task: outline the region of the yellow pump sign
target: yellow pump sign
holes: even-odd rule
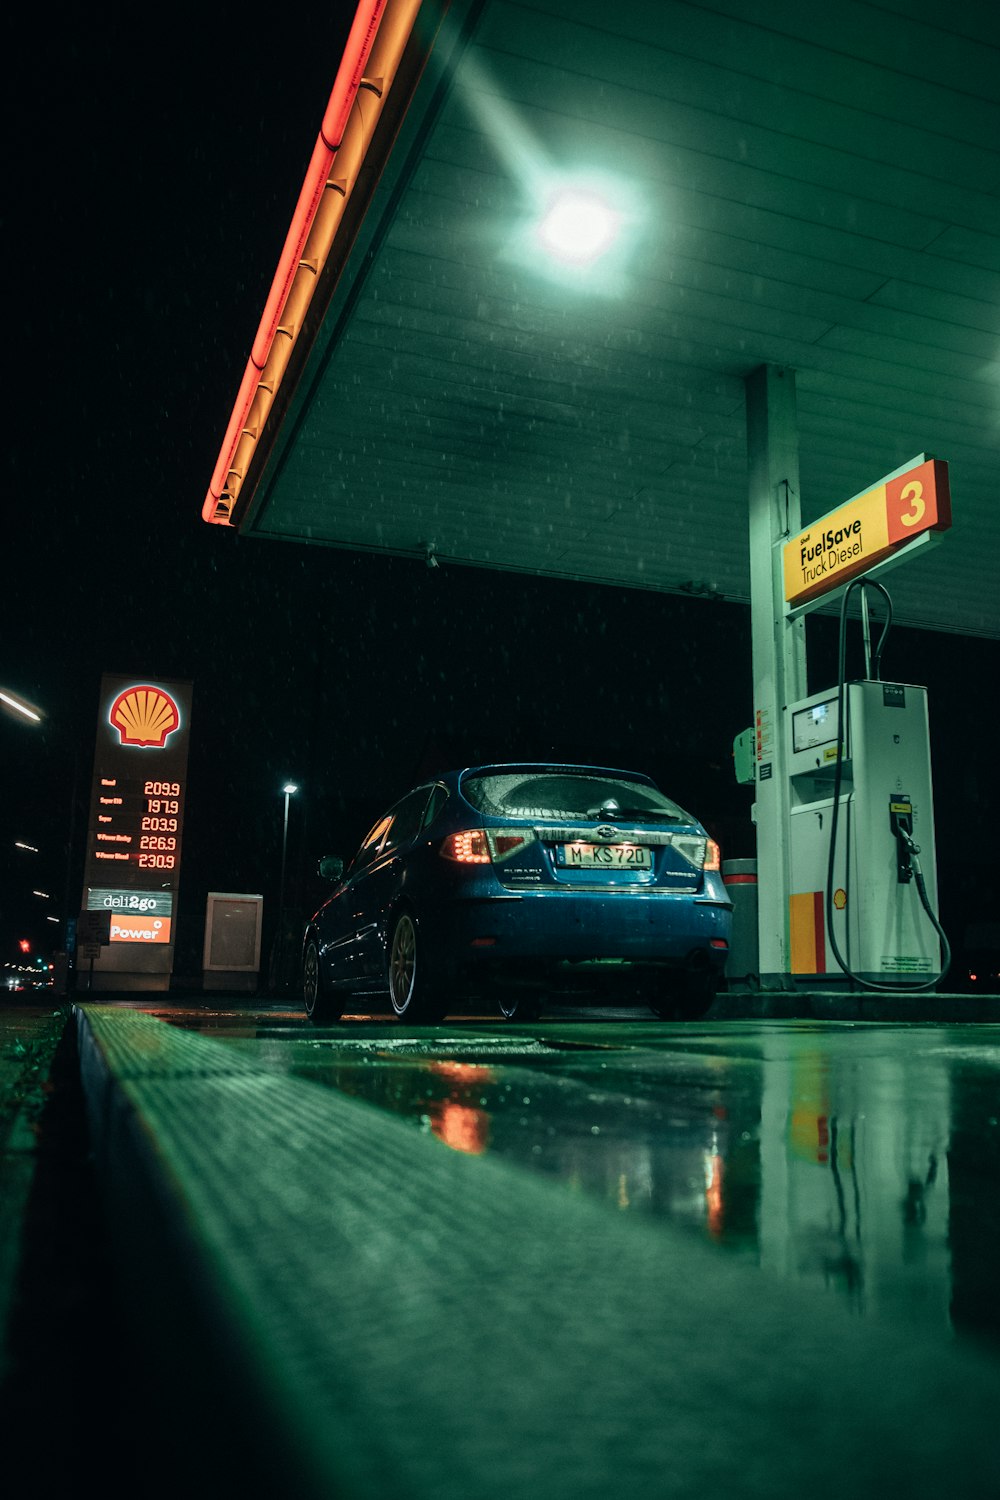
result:
[[[925,531],[945,531],[952,525],[947,463],[930,457],[886,480],[818,520],[783,545],[784,594],[788,607],[800,605],[844,584],[904,548]]]

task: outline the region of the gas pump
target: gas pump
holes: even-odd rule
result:
[[[861,578],[849,585],[842,600],[838,681],[835,687],[789,704],[784,718],[789,782],[789,932],[792,975],[808,982],[849,979],[876,990],[928,990],[942,978],[950,963],[949,943],[937,917],[937,879],[927,694],[922,686],[883,681],[879,674],[881,653],[891,620],[891,600],[882,585]],[[863,594],[866,670],[863,680],[845,681],[846,612],[849,595],[854,587],[874,589],[883,595],[890,612],[873,660],[868,637],[867,595]]]

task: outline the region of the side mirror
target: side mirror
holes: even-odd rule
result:
[[[344,869],[344,863],[343,859],[331,856],[326,856],[320,859],[318,866],[318,873],[320,877],[331,882],[336,882],[342,877]]]

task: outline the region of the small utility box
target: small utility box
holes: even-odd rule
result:
[[[95,946],[99,948],[108,945],[110,941],[111,917],[110,911],[86,910],[79,913],[76,922],[76,938],[78,946]]]
[[[757,860],[735,859],[722,862],[722,877],[733,906],[733,919],[730,949],[726,967],[726,979],[731,988],[759,986]]]
[[[207,899],[203,962],[203,990],[226,990],[253,992],[257,990],[260,964],[263,896],[256,894],[209,892]]]

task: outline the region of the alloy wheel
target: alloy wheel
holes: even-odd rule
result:
[[[315,943],[311,942],[307,945],[303,962],[303,995],[306,1012],[309,1017],[313,1016],[316,1007],[319,991],[319,965],[317,949]]]
[[[389,962],[389,985],[391,1002],[396,1013],[401,1015],[407,1012],[413,1000],[417,969],[416,930],[412,917],[406,911],[399,916],[393,931]]]

